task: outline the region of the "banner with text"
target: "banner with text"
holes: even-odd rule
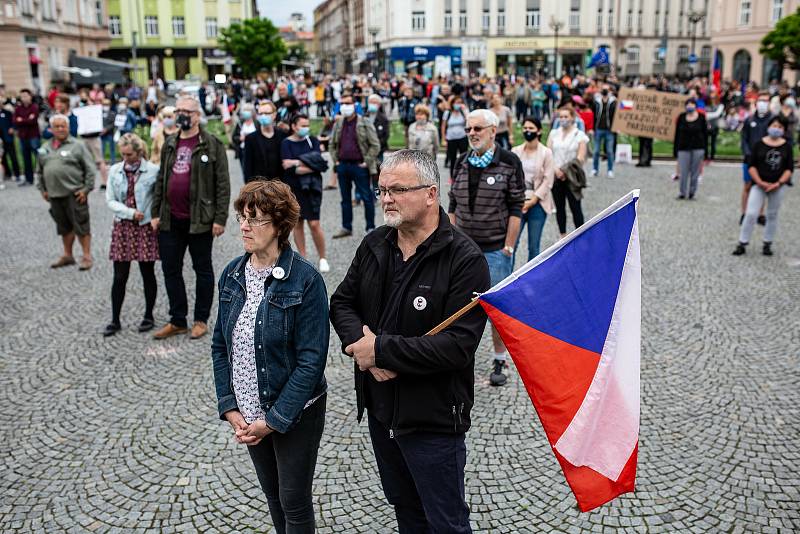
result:
[[[659,139],[671,142],[674,140],[676,119],[685,109],[685,103],[689,96],[652,90],[621,88],[618,97],[616,110],[612,127],[612,131],[635,136]]]

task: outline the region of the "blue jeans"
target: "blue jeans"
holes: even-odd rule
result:
[[[109,149],[110,159],[109,161],[112,166],[115,162],[115,145],[113,135],[109,135],[101,136],[101,142],[103,158],[105,158],[106,148],[107,146]]]
[[[546,220],[547,214],[538,202],[535,206],[522,215],[520,232],[515,247],[517,249],[524,229],[527,224],[528,230],[528,262],[540,254],[540,243],[543,230]],[[516,265],[516,251],[511,265]]]
[[[513,264],[512,257],[508,256],[501,250],[495,250],[497,251],[483,252],[489,266],[491,285],[494,286],[509,276],[513,271]]]
[[[614,158],[615,154],[614,138],[613,133],[609,130],[595,130],[594,139],[595,142],[593,160],[593,167],[594,171],[599,171],[599,161],[600,157],[601,143],[605,142],[605,149],[607,160],[608,171],[613,171]]]
[[[352,163],[339,163],[336,168],[341,196],[342,228],[348,231],[352,232],[353,211],[352,206],[352,186],[355,184],[356,189],[364,205],[366,224],[366,230],[369,231],[375,228],[374,218],[375,216],[375,210],[374,203],[375,199],[374,192],[370,190],[370,178],[368,169]]]
[[[23,161],[25,170],[26,183],[33,184],[34,180],[34,171],[33,154],[40,148],[40,138],[36,137],[31,139],[20,139],[20,145],[21,143]]]

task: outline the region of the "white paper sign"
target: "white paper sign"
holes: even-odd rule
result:
[[[78,135],[93,134],[102,132],[103,126],[103,110],[101,105],[88,105],[90,106],[75,107],[72,111],[76,116],[78,120]]]

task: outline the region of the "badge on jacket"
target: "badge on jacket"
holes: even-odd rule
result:
[[[421,296],[419,296],[414,299],[413,304],[414,308],[419,311],[420,311],[424,310],[427,306],[427,302],[425,298]]]
[[[491,176],[486,179],[488,185],[494,185],[496,182],[495,177]]]
[[[272,276],[278,280],[282,280],[285,276],[285,272],[283,268],[278,266],[272,270]]]
[[[203,163],[207,163],[209,159],[207,155],[205,154],[203,154],[200,159]]]

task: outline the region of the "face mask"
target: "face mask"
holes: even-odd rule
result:
[[[532,141],[538,138],[539,136],[539,132],[523,131],[523,135],[526,141]]]
[[[248,111],[242,111],[241,114],[242,119],[246,120],[250,120],[252,117],[252,112]]]
[[[302,127],[297,129],[297,135],[303,138],[307,137],[309,135],[310,129],[309,127]]]
[[[604,96],[608,96],[609,92],[609,90],[607,89],[602,89],[601,91],[601,95]]]
[[[163,125],[168,128],[170,128],[174,127],[176,122],[174,118],[165,118],[163,121]]]
[[[453,107],[455,111],[460,111],[461,109],[461,105],[459,104],[455,104]]]
[[[756,109],[759,114],[763,115],[767,113],[768,111],[769,106],[768,102],[764,101],[757,101],[756,105]]]
[[[375,113],[378,111],[378,107],[380,107],[376,104],[368,104],[368,111],[371,113]]]
[[[271,115],[262,114],[257,117],[258,121],[261,126],[268,126],[272,125],[273,121],[273,119]]]
[[[695,111],[697,109],[693,106],[686,106],[686,111],[687,113],[691,113]]]
[[[102,108],[104,112],[106,112],[110,111],[110,106],[103,106]]]
[[[125,105],[121,105],[119,106],[118,107],[118,111],[122,113],[126,112],[127,108]]]
[[[796,106],[796,102],[794,99],[788,98],[784,101],[784,105],[790,107],[790,108],[794,108]]]
[[[355,108],[353,104],[342,104],[340,110],[341,112],[344,117],[349,117],[353,115],[355,111]]]
[[[567,128],[573,125],[573,119],[569,118],[571,119],[559,119],[560,125],[563,127]]]
[[[767,131],[769,137],[776,139],[783,137],[784,133],[784,129],[777,127],[769,127]]]
[[[417,119],[417,122],[422,125],[425,125],[427,123],[427,119],[425,118],[423,119]]]
[[[190,130],[192,126],[191,123],[191,118],[189,115],[179,114],[176,119],[176,123],[180,128],[181,130],[186,131]]]

